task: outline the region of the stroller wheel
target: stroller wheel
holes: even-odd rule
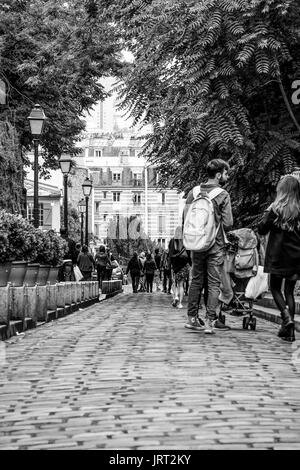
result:
[[[243,320],[243,329],[248,329],[250,318],[248,317],[244,317]]]
[[[256,318],[252,318],[250,324],[250,329],[254,331],[256,330]]]
[[[224,325],[226,321],[226,316],[224,314],[220,313],[219,315],[219,319]]]

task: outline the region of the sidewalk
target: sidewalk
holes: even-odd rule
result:
[[[257,301],[254,305],[254,311],[256,316],[281,325],[281,318],[280,313],[273,299],[272,295],[269,293],[264,296],[264,298]],[[296,331],[300,332],[300,298],[298,295],[296,298],[296,306],[295,323],[295,327]]]
[[[2,343],[0,354],[0,449],[36,450],[41,449],[124,449],[128,450],[163,449],[300,449],[300,373],[299,334],[296,343],[286,343],[277,337],[278,325],[258,318],[256,331],[242,330],[241,318],[227,315],[226,322],[232,327],[231,331],[209,335],[185,329],[186,309],[180,310],[170,307],[171,296],[160,293],[122,294],[27,332],[23,335]]]

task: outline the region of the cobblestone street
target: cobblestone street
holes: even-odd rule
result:
[[[243,331],[241,318],[226,316],[226,322],[234,329],[211,336],[184,329],[186,309],[180,310],[171,307],[171,296],[161,293],[143,294],[122,294],[26,333],[1,344],[0,411],[0,449],[7,449],[196,449],[300,449],[300,357],[298,340],[295,344],[284,343],[276,335],[279,326],[258,318],[256,331]]]

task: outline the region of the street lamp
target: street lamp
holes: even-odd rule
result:
[[[85,201],[84,199],[81,199],[78,204],[78,210],[81,216],[81,246],[83,246],[83,217],[85,210],[86,206]]]
[[[62,154],[59,161],[61,170],[63,174],[64,180],[64,223],[65,233],[66,239],[68,236],[68,199],[67,195],[68,187],[68,175],[70,171],[71,165],[72,160],[68,154]]]
[[[32,110],[30,115],[28,118],[30,123],[31,133],[33,137],[34,145],[34,198],[33,213],[34,225],[37,229],[39,226],[39,219],[38,196],[38,146],[39,140],[43,130],[44,122],[46,118],[43,110],[40,105],[36,104]]]
[[[85,232],[85,243],[88,247],[88,200],[91,193],[92,187],[92,183],[91,181],[87,176],[83,184],[82,185],[83,193],[85,197],[86,205],[86,213]]]

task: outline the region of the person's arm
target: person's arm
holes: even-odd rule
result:
[[[92,263],[92,268],[95,269],[95,261],[93,255],[91,253],[87,253],[89,254],[89,257]]]
[[[273,211],[269,210],[266,210],[262,218],[258,225],[257,230],[260,235],[266,235],[270,230],[272,226],[273,218],[274,218]]]
[[[232,213],[231,202],[229,194],[226,191],[226,194],[223,200],[220,205],[221,220],[223,227],[225,231],[229,231],[232,228],[233,224],[233,218]]]
[[[127,266],[126,273],[125,274],[127,275],[130,269],[131,265],[131,260],[129,260],[129,262]]]

